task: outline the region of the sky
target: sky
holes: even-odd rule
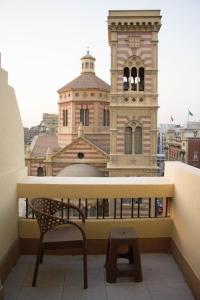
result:
[[[81,69],[80,59],[86,52],[89,46],[90,53],[96,58],[96,75],[110,84],[110,49],[108,43],[107,22],[108,10],[160,9],[162,17],[162,26],[159,33],[158,58],[158,88],[159,98],[158,123],[169,123],[172,115],[174,123],[183,125],[188,119],[188,109],[194,114],[190,117],[190,121],[200,121],[200,95],[199,91],[200,81],[200,0],[136,0],[56,0],[0,0],[0,40],[1,66],[9,73],[9,84],[14,87],[22,119],[23,125],[27,127],[38,125],[42,118],[42,113],[58,113],[58,97],[57,90],[73,79],[80,75]]]

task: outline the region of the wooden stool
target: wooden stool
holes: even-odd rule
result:
[[[134,276],[135,281],[139,282],[142,281],[142,277],[141,262],[139,250],[138,245],[138,237],[136,231],[132,228],[116,228],[112,229],[109,236],[108,243],[106,261],[105,268],[106,266],[106,281],[110,283],[116,282],[117,277],[126,276],[124,277],[130,276]],[[126,258],[129,260],[129,264],[132,264],[134,267],[129,270],[121,270],[117,269],[117,258]],[[123,254],[118,253],[118,248],[124,245],[128,246],[128,252]]]

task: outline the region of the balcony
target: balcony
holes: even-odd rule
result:
[[[5,299],[30,299],[111,299],[182,299],[200,299],[200,217],[200,170],[179,162],[166,162],[165,177],[143,178],[64,178],[48,177],[42,178],[28,177],[24,165],[23,131],[14,91],[7,83],[7,73],[0,67],[0,99],[2,99],[2,106],[0,112],[0,138],[5,142],[1,144],[0,167],[0,277],[2,284],[0,288],[0,294],[5,293]],[[38,286],[34,288],[30,287],[30,279],[32,275],[33,255],[36,251],[38,235],[38,228],[35,220],[26,208],[26,198],[44,196],[58,198],[64,201],[77,201],[83,206],[88,217],[86,225],[88,244],[89,261],[88,265],[89,279],[89,287],[87,291],[82,289],[82,275],[79,257],[69,256],[76,253],[60,253],[58,257],[53,253],[45,258],[44,264],[39,273]],[[104,263],[106,246],[109,229],[118,226],[134,226],[139,234],[139,244],[142,255],[142,262],[144,279],[142,283],[130,282],[130,278],[120,280],[115,284],[106,284],[104,276]],[[162,211],[158,211],[158,203],[162,203]],[[94,206],[94,215],[89,209]],[[18,206],[22,207],[19,217]]]
[[[187,264],[177,245],[182,235],[180,215],[176,211],[182,200],[184,204],[181,209],[182,217],[187,212],[188,205],[185,201],[185,194],[181,200],[180,189],[176,199],[177,187],[179,191],[179,171],[182,175],[183,180],[187,180],[183,177],[184,170],[189,178],[196,169],[184,165],[180,163],[168,163],[166,168],[165,177],[149,178],[68,178],[44,177],[22,177],[17,184],[17,196],[20,204],[19,233],[20,252],[17,263],[8,276],[5,282],[5,299],[15,299],[13,294],[19,295],[19,299],[42,299],[46,297],[54,299],[86,299],[98,298],[100,294],[102,299],[116,299],[116,295],[121,299],[128,299],[134,295],[135,299],[171,299],[195,299],[184,279],[186,275],[181,273],[180,269],[191,272],[190,268]],[[58,198],[62,201],[73,202],[77,201],[77,205],[85,209],[85,213],[87,217],[86,226],[89,257],[88,261],[89,287],[85,292],[82,287],[82,267],[79,256],[69,256],[76,253],[60,252],[61,256],[55,256],[53,252],[47,255],[39,273],[38,284],[36,288],[31,288],[31,280],[33,271],[34,255],[36,250],[39,233],[36,221],[26,205],[28,197],[36,197],[41,196]],[[108,234],[111,227],[134,226],[139,234],[140,238],[140,247],[142,254],[142,264],[144,280],[142,283],[135,283],[129,278],[118,280],[116,284],[108,284],[105,280],[104,261]],[[92,204],[96,209],[94,214],[90,215],[90,208]],[[158,210],[158,199],[162,206],[162,211]],[[189,215],[194,208],[191,204]],[[78,219],[78,216],[70,215],[70,217]],[[188,234],[187,230],[188,223],[184,232]],[[192,238],[188,236],[188,244]],[[185,245],[181,245],[183,251]],[[192,255],[195,249],[191,249]],[[179,263],[179,269],[175,261]],[[62,213],[70,214],[67,211]]]

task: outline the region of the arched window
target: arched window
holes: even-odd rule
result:
[[[144,69],[145,68],[141,67],[139,69],[139,80],[140,78],[139,83],[139,91],[144,91]]]
[[[107,110],[107,126],[110,126],[110,112],[111,111]]]
[[[89,108],[85,109],[85,124],[83,125],[88,126],[89,126],[89,109],[87,109]]]
[[[44,169],[42,167],[38,167],[37,172],[37,176],[41,177],[44,176]]]
[[[130,58],[126,63],[123,70],[123,90],[126,91],[144,91],[145,82],[144,81],[144,71],[143,62],[138,58],[136,59]],[[130,66],[132,67],[127,67]]]
[[[137,76],[137,71],[136,67],[133,67],[131,70],[131,90],[136,91],[137,89],[137,80],[136,82]]]
[[[123,85],[123,89],[124,91],[128,91],[129,89],[129,80],[130,74],[129,69],[130,68],[126,67],[124,69],[124,75],[123,73],[124,78]]]
[[[132,128],[130,127],[126,127],[125,130],[125,148],[124,150],[125,154],[132,154]]]
[[[103,126],[109,126],[110,124],[110,119],[109,110],[108,109],[104,109],[103,112]]]
[[[67,110],[63,110],[63,126],[68,126],[68,110],[66,109]]]
[[[135,154],[142,154],[142,128],[138,126],[135,129],[135,138],[134,142],[135,148]]]
[[[85,109],[81,108],[80,111],[80,122],[81,122],[83,126],[89,126],[89,109],[87,108]]]
[[[85,121],[84,118],[84,110],[82,107],[80,110],[80,121],[82,124],[83,126]]]

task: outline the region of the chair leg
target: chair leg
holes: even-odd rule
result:
[[[43,262],[44,248],[44,244],[41,251],[40,262],[41,265]]]
[[[108,239],[107,250],[106,251],[106,255],[105,268],[107,267],[109,254],[110,250],[110,239]]]
[[[36,260],[34,271],[33,279],[32,284],[33,288],[36,284],[37,276],[38,274],[39,266],[41,259],[42,251],[43,247],[42,244],[42,240],[40,240],[39,243],[37,255]]]
[[[84,242],[83,247],[83,271],[84,275],[83,273],[84,277],[84,289],[87,289],[88,287],[88,283],[87,268],[87,253],[86,242]]]

